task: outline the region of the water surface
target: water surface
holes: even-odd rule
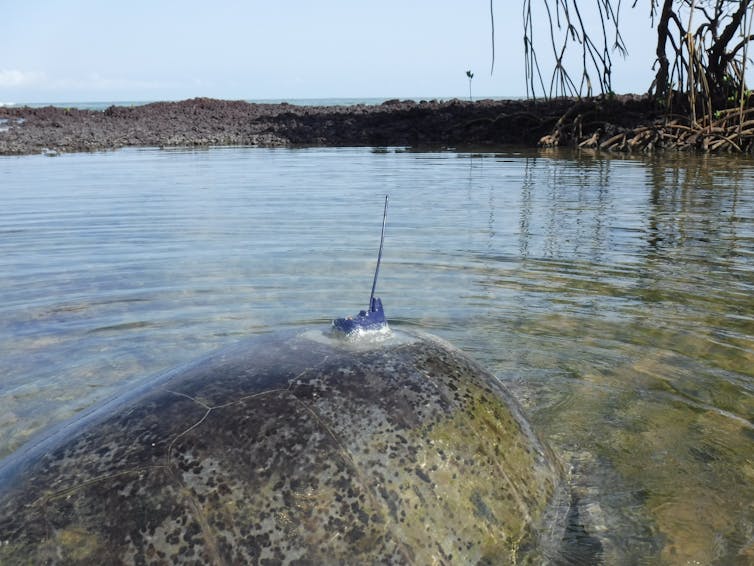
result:
[[[409,152],[398,149],[276,149],[222,148],[199,150],[126,150],[108,153],[0,158],[0,456],[10,453],[34,433],[104,399],[125,386],[246,335],[293,327],[318,327],[366,306],[378,243],[384,193],[392,196],[379,290],[394,325],[420,328],[447,338],[492,369],[524,405],[533,422],[571,470],[575,510],[606,562],[728,563],[754,561],[754,168],[749,160],[717,156],[614,158],[553,152]]]

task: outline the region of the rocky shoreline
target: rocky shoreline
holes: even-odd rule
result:
[[[329,106],[299,106],[288,104],[262,104],[201,98],[176,102],[160,102],[134,107],[112,106],[103,111],[58,108],[0,107],[0,155],[15,155],[109,150],[127,147],[181,147],[237,145],[267,147],[305,146],[382,146],[447,147],[515,145],[532,147],[547,143],[565,119],[572,121],[569,115],[581,103],[569,98],[544,101],[521,100],[439,101],[387,101],[379,105]],[[627,95],[587,101],[589,121],[579,114],[578,135],[585,140],[596,131],[612,136],[657,120],[659,115],[652,101],[645,97]],[[555,146],[566,140],[555,139]]]

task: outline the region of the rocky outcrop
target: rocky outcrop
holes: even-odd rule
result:
[[[545,101],[518,100],[442,101],[407,101],[391,100],[379,105],[329,106],[299,106],[288,104],[262,104],[201,98],[177,102],[160,102],[130,107],[112,106],[103,111],[84,110],[48,106],[41,108],[20,107],[0,108],[0,154],[31,154],[45,151],[62,152],[96,151],[129,147],[147,147],[244,145],[268,147],[306,145],[331,146],[461,146],[513,144],[534,146],[555,127],[574,105],[574,100],[564,99]],[[621,101],[613,101],[607,111],[619,127],[634,127],[652,111],[648,99],[624,96]]]

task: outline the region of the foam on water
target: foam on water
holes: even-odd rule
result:
[[[383,346],[391,346],[409,344],[414,342],[419,338],[404,332],[391,330],[386,323],[382,328],[374,330],[357,329],[347,335],[334,329],[322,330],[308,330],[302,333],[301,337],[333,347],[354,351],[365,351],[379,348]]]

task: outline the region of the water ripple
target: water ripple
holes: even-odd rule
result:
[[[446,337],[490,367],[524,405],[536,427],[573,471],[574,510],[589,535],[598,537],[605,562],[730,563],[752,554],[750,527],[754,522],[754,469],[752,465],[754,402],[754,169],[749,161],[716,156],[615,158],[553,152],[429,153],[351,148],[284,150],[230,148],[195,151],[134,150],[106,153],[0,159],[0,455],[10,452],[37,430],[75,414],[135,380],[189,360],[236,337],[284,328],[321,326],[366,306],[377,249],[384,193],[392,195],[379,291],[392,324],[419,327]]]

